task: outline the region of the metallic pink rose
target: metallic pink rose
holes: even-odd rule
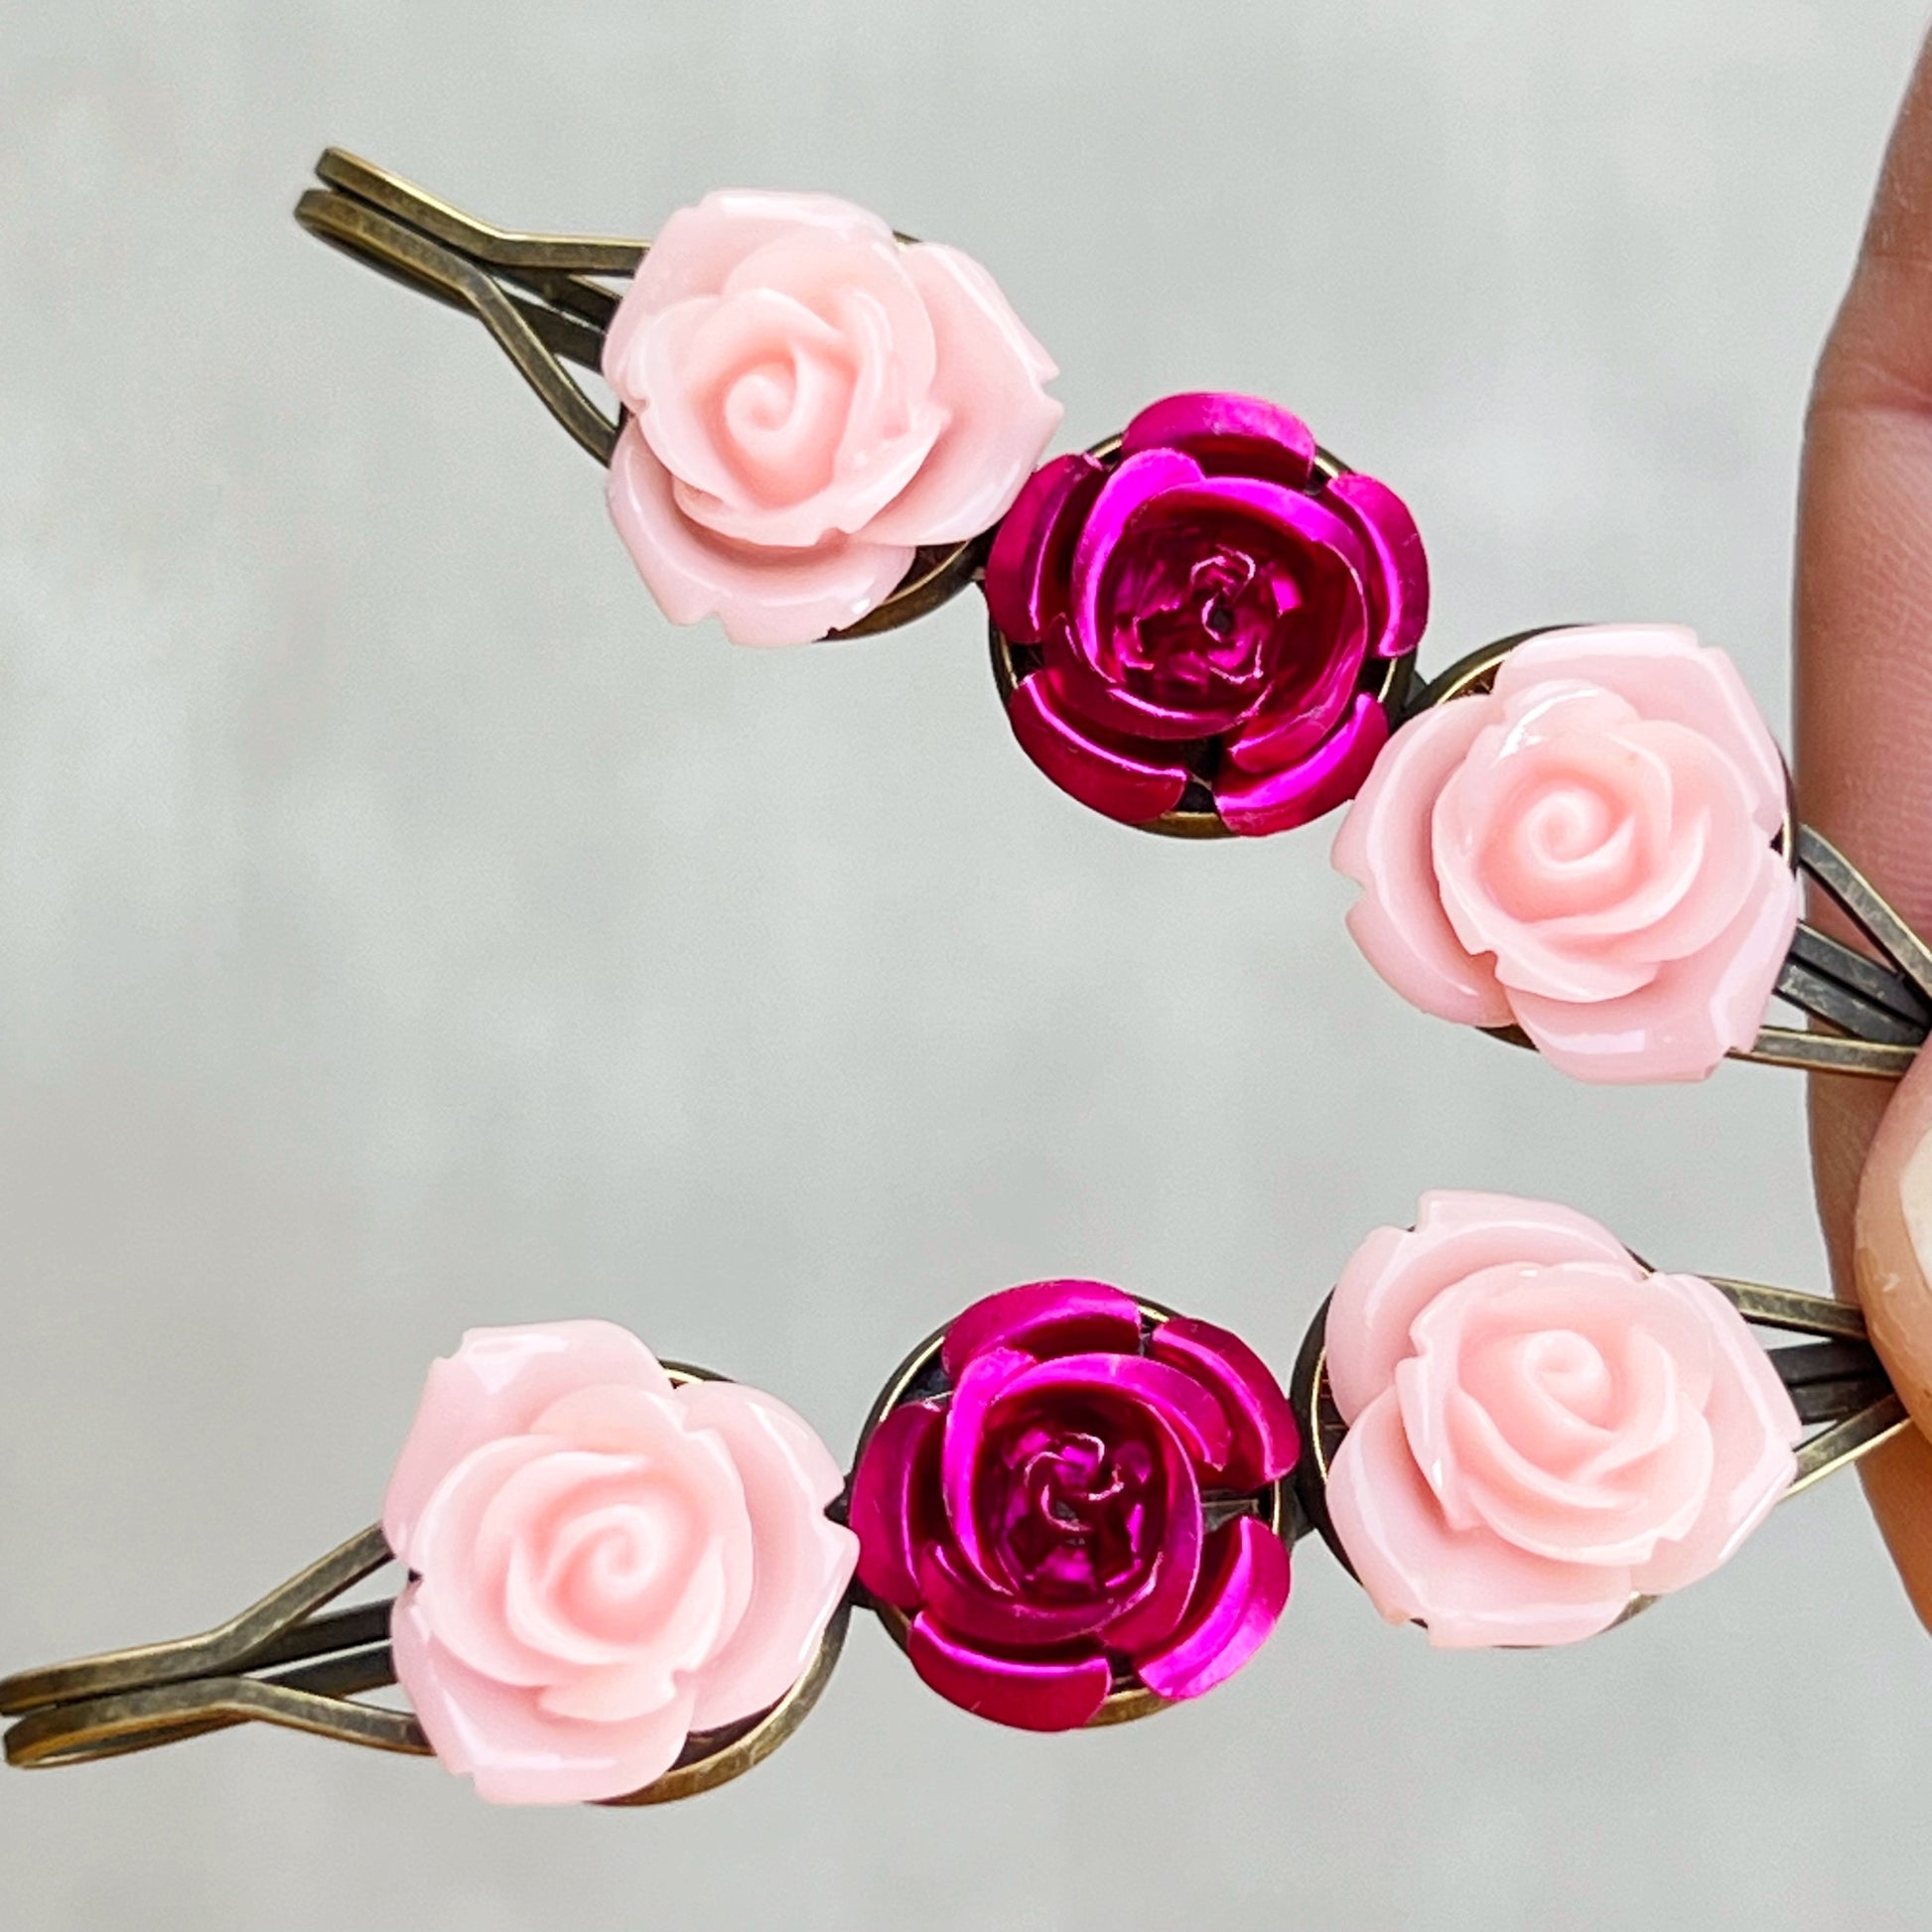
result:
[[[1191,782],[1203,784],[1229,830],[1257,836],[1305,823],[1353,795],[1388,735],[1387,717],[1372,689],[1390,660],[1413,653],[1427,620],[1428,576],[1421,539],[1406,507],[1383,483],[1353,473],[1322,483],[1308,426],[1274,404],[1240,395],[1173,395],[1147,408],[1126,428],[1117,462],[1078,454],[1054,459],[1033,478],[998,530],[985,577],[991,620],[1012,643],[1036,649],[1008,707],[1021,746],[1058,785],[1096,810],[1129,823],[1147,823],[1179,805]]]
[[[468,1332],[456,1356],[436,1361],[384,1502],[383,1528],[391,1547],[413,1574],[392,1614],[396,1675],[439,1758],[493,1802],[557,1803],[615,1798],[642,1788],[674,1764],[689,1734],[738,1722],[773,1706],[807,1668],[855,1567],[857,1539],[822,1513],[843,1486],[830,1452],[799,1417],[769,1396],[732,1383],[703,1381],[677,1386],[639,1340],[611,1322],[577,1321]]]
[[[972,1305],[947,1329],[940,1357],[948,1387],[889,1411],[861,1449],[849,1513],[860,1540],[859,1579],[875,1597],[911,1615],[907,1652],[920,1677],[951,1702],[1001,1723],[1040,1730],[1074,1728],[1092,1718],[1117,1682],[1135,1681],[1171,1700],[1200,1695],[1240,1668],[1270,1633],[1289,1595],[1289,1550],[1252,1512],[1210,1520],[1209,1499],[1232,1510],[1294,1466],[1299,1437],[1285,1397],[1264,1363],[1232,1334],[1179,1316],[1146,1327],[1132,1299],[1097,1282],[1055,1281],[1015,1288]]]
[[[1325,1497],[1334,1533],[1373,1602],[1390,1621],[1421,1620],[1438,1646],[1550,1645],[1578,1641],[1614,1623],[1635,1595],[1659,1595],[1701,1579],[1726,1560],[1791,1484],[1801,1427],[1788,1392],[1736,1310],[1709,1281],[1647,1272],[1601,1225],[1558,1205],[1477,1193],[1425,1194],[1415,1230],[1377,1229],[1348,1263],[1326,1312],[1326,1364],[1333,1397],[1348,1430],[1330,1465]]]
[[[1395,735],[1342,823],[1333,864],[1365,889],[1347,923],[1370,964],[1401,994],[1426,1012],[1482,1028],[1520,1027],[1545,1054],[1574,1076],[1604,1083],[1704,1078],[1728,1050],[1748,1048],[1760,1028],[1799,918],[1799,885],[1776,846],[1786,815],[1785,773],[1775,745],[1728,658],[1678,625],[1599,625],[1542,633],[1505,657],[1490,690],[1425,709]]]
[[[610,470],[609,500],[618,528],[655,600],[675,623],[717,615],[735,643],[770,645],[803,642],[855,621],[882,603],[905,574],[918,547],[962,542],[987,530],[1011,504],[1062,415],[1041,385],[1057,371],[982,266],[950,246],[899,243],[881,218],[832,196],[723,190],[672,215],[644,258],[608,331],[602,368],[627,414]]]

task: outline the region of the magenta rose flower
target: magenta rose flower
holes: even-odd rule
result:
[[[1575,1077],[1601,1082],[1699,1079],[1757,1036],[1799,919],[1799,883],[1778,845],[1788,806],[1784,769],[1774,742],[1729,659],[1679,625],[1582,626],[1534,635],[1504,657],[1490,689],[1425,709],[1396,734],[1339,829],[1333,864],[1365,889],[1347,923],[1371,966],[1423,1011],[1482,1028],[1519,1027],[1546,1056]]]
[[[1159,819],[1200,786],[1229,831],[1255,836],[1303,824],[1354,795],[1389,732],[1377,691],[1392,661],[1413,653],[1428,617],[1428,577],[1422,542],[1406,506],[1381,483],[1356,473],[1323,481],[1308,426],[1267,401],[1217,392],[1167,397],[1129,423],[1116,458],[1061,456],[1035,473],[997,532],[984,582],[992,622],[1026,658],[1008,712],[1020,744],[1052,780],[1093,809],[1134,825]]]
[[[1016,1288],[975,1303],[952,1321],[939,1352],[945,1387],[890,1410],[863,1445],[853,1481],[849,1518],[860,1539],[859,1579],[877,1599],[910,1617],[906,1648],[918,1675],[948,1700],[997,1722],[1041,1731],[1076,1727],[1093,1719],[1112,1689],[1135,1682],[1169,1700],[1198,1696],[1237,1670],[1268,1636],[1288,1598],[1288,1547],[1252,1510],[1254,1494],[1293,1467],[1300,1443],[1287,1400],[1266,1365],[1233,1334],[1181,1316],[1147,1324],[1133,1299],[1104,1284],[1059,1280]]]
[[[1377,1229],[1347,1264],[1327,1309],[1325,1342],[1329,1388],[1348,1431],[1330,1464],[1325,1499],[1336,1538],[1375,1605],[1392,1621],[1421,1620],[1438,1646],[1550,1645],[1579,1641],[1616,1622],[1635,1596],[1673,1591],[1713,1572],[1732,1554],[1791,1484],[1801,1426],[1789,1393],[1737,1311],[1708,1280],[1648,1272],[1600,1224],[1559,1205],[1477,1193],[1425,1194],[1414,1230]]]
[[[1056,370],[983,266],[944,244],[901,243],[878,215],[826,195],[721,191],[671,215],[643,260],[608,331],[602,369],[626,413],[609,476],[609,503],[619,531],[664,615],[681,624],[717,614],[734,643],[801,643],[864,617],[896,589],[920,547],[959,543],[985,532],[1011,504],[1061,417],[1042,385]]]
[[[689,1735],[754,1717],[776,1703],[808,1668],[856,1564],[857,1540],[823,1513],[843,1484],[830,1452],[799,1416],[767,1394],[723,1381],[674,1382],[638,1339],[606,1321],[469,1331],[457,1356],[436,1361],[384,1502],[383,1531],[412,1576],[391,1616],[395,1673],[440,1760],[497,1803],[558,1803],[616,1798],[639,1790],[674,1765]]]

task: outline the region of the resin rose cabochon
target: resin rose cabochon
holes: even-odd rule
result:
[[[1057,371],[983,268],[959,251],[936,243],[901,243],[882,218],[831,196],[723,190],[672,215],[640,265],[608,331],[603,371],[628,414],[611,466],[609,500],[619,531],[665,615],[684,624],[715,614],[738,644],[798,644],[858,620],[882,603],[905,575],[919,548],[977,537],[1008,509],[1062,416],[1041,385]]]
[[[1519,1027],[1549,1059],[1578,1078],[1622,1082],[1700,1078],[1756,1038],[1798,923],[1800,892],[1790,856],[1777,848],[1787,829],[1787,785],[1776,746],[1729,660],[1679,625],[1597,625],[1535,634],[1503,657],[1491,688],[1422,710],[1393,737],[1344,819],[1334,846],[1334,866],[1364,888],[1347,923],[1370,965],[1408,1001],[1437,1016],[1483,1028]]]
[[[1791,1484],[1801,1427],[1784,1382],[1732,1304],[1706,1280],[1649,1272],[1599,1223],[1555,1204],[1480,1193],[1440,1192],[1424,1195],[1414,1230],[1378,1228],[1342,1271],[1326,1314],[1326,1370],[1334,1402],[1349,1430],[1328,1467],[1325,1503],[1336,1536],[1370,1597],[1389,1620],[1424,1622],[1434,1644],[1452,1647],[1568,1644],[1618,1621],[1635,1598],[1677,1589],[1722,1566]]]
[[[637,1338],[609,1322],[581,1321],[469,1332],[456,1356],[436,1362],[384,1501],[384,1533],[414,1576],[392,1614],[396,1673],[440,1758],[495,1801],[551,1803],[618,1798],[647,1785],[675,1762],[689,1735],[745,1719],[774,1704],[803,1674],[857,1563],[857,1539],[823,1514],[844,1485],[836,1462],[806,1424],[774,1398],[730,1382],[673,1381]]]

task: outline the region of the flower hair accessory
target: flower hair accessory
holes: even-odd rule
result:
[[[1391,489],[1319,449],[1305,423],[1270,401],[1216,392],[1166,397],[1091,452],[1037,465],[1062,413],[1043,388],[1055,368],[984,268],[955,249],[898,235],[881,218],[831,196],[731,191],[672,213],[654,242],[509,233],[478,221],[357,158],[330,149],[296,214],[316,235],[480,318],[556,418],[610,472],[608,497],[620,535],[664,615],[680,624],[716,616],[734,642],[774,645],[892,630],[984,581],[996,681],[1020,746],[1054,783],[1110,818],[1185,837],[1256,836],[1304,824],[1353,795],[1398,715],[1428,612],[1427,562],[1413,517]],[[567,366],[600,370],[619,406],[610,416]]]
[[[1396,492],[1322,449],[1302,420],[1270,400],[1215,391],[1166,396],[1088,452],[1039,461],[1061,413],[1043,389],[1054,366],[983,267],[955,249],[898,234],[877,216],[827,195],[725,191],[671,215],[655,243],[496,229],[353,156],[330,149],[295,212],[316,235],[482,321],[559,423],[610,471],[611,513],[643,579],[674,622],[716,616],[734,640],[769,645],[890,631],[983,583],[995,679],[1018,744],[1055,785],[1118,822],[1190,839],[1264,835],[1297,827],[1364,794],[1342,829],[1335,862],[1365,889],[1350,925],[1377,971],[1424,1009],[1536,1045],[1579,1078],[1621,1081],[1702,1077],[1725,1054],[1896,1078],[1932,1025],[1932,953],[1821,836],[1791,820],[1776,747],[1727,661],[1674,626],[1593,626],[1484,647],[1409,697],[1431,596],[1416,520]],[[1879,949],[1878,960],[1796,923],[1797,872],[1831,896]],[[1763,1024],[1774,993],[1826,1024],[1822,1034]],[[619,404],[608,414],[572,370],[600,370]]]
[[[1428,580],[1420,535],[1407,509],[1387,486],[1326,458],[1301,420],[1260,399],[1215,393],[1172,396],[1137,415],[1114,447],[1057,459],[1034,475],[996,534],[985,573],[995,656],[1016,736],[1041,769],[1084,804],[1128,823],[1252,835],[1293,828],[1353,796],[1386,739],[1428,613]]]
[[[1907,1426],[1855,1308],[1754,1284],[1652,1272],[1591,1220],[1555,1205],[1480,1194],[1429,1194],[1413,1230],[1377,1229],[1352,1259],[1304,1340],[1288,1397],[1257,1352],[1228,1331],[1086,1281],[1037,1282],[980,1300],[908,1355],[875,1404],[848,1479],[800,1416],[765,1394],[659,1360],[623,1328],[595,1320],[474,1331],[432,1371],[388,1487],[381,1520],[234,1617],[198,1636],[25,1672],[0,1682],[7,1760],[42,1767],[143,1750],[253,1720],[442,1762],[501,1803],[662,1803],[736,1778],[790,1736],[826,1686],[854,1607],[872,1607],[924,1683],[961,1708],[1023,1729],[1058,1730],[1140,1718],[1222,1685],[1268,1640],[1288,1603],[1292,1545],[1315,1528],[1390,1620],[1420,1622],[1441,1646],[1565,1644],[1595,1633],[1725,1562],[1772,1506]],[[393,1560],[406,1576],[392,1600],[328,1607]],[[1745,1323],[1818,1338],[1765,1350]],[[408,1709],[369,1701],[397,1684]]]
[[[1910,1062],[1932,1020],[1932,953],[1833,846],[1791,816],[1788,779],[1773,738],[1727,657],[1680,625],[1570,626],[1506,640],[1466,658],[1422,693],[1360,788],[1334,840],[1334,866],[1363,889],[1347,922],[1366,959],[1393,988],[1422,1010],[1533,1045],[1567,1073],[1597,1083],[1702,1079],[1725,1055],[1896,1078]],[[1877,960],[1799,922],[1801,873],[1823,891],[1880,950]],[[1765,1024],[1774,995],[1801,1008],[1833,1031],[1805,1033]]]
[[[899,1370],[869,1430],[854,1472],[850,1518],[861,1539],[860,1578],[924,1682],[954,1703],[1008,1725],[1044,1730],[1078,1727],[1101,1714],[1201,1695],[1240,1668],[1271,1632],[1289,1597],[1290,1576],[1282,1481],[1298,1460],[1299,1435],[1285,1395],[1261,1360],[1236,1336],[1206,1323],[1145,1308],[1105,1284],[1071,1281],[1019,1287],[975,1304]]]

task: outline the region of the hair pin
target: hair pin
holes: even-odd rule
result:
[[[513,233],[489,226],[357,158],[329,149],[296,211],[305,228],[434,297],[476,313],[558,421],[611,471],[609,500],[620,533],[664,614],[678,623],[718,615],[735,642],[780,644],[889,631],[984,582],[996,681],[1018,742],[1054,783],[1106,815],[1182,837],[1259,835],[1307,822],[1352,794],[1399,714],[1428,608],[1427,564],[1413,518],[1392,490],[1320,449],[1301,419],[1265,400],[1210,391],[1160,399],[1091,451],[1035,467],[1062,414],[1041,386],[1055,368],[983,269],[956,250],[897,234],[876,215],[825,196],[726,191],[671,215],[654,243]],[[620,407],[607,416],[566,364],[601,370]]]
[[[785,1741],[824,1690],[854,1607],[871,1608],[927,1685],[958,1706],[1010,1725],[1050,1731],[1132,1720],[1205,1693],[1239,1671],[1271,1634],[1289,1599],[1291,1547],[1315,1528],[1385,1615],[1450,1647],[1566,1644],[1598,1633],[1725,1563],[1770,1508],[1907,1426],[1855,1307],[1749,1283],[1655,1273],[1585,1215],[1503,1195],[1430,1193],[1412,1230],[1377,1229],[1351,1258],[1301,1346],[1291,1391],[1232,1333],[1088,1281],[1033,1283],[977,1302],[906,1357],[874,1406],[848,1479],[804,1421],[770,1396],[654,1358],[629,1332],[602,1320],[474,1331],[432,1370],[376,1524],[210,1632],[19,1674],[0,1683],[9,1762],[49,1766],[137,1751],[252,1721],[442,1761],[498,1801],[656,1803],[726,1783]],[[408,1574],[392,1601],[329,1607],[393,1560]],[[1746,1323],[1814,1339],[1767,1348]],[[367,1701],[399,1683],[409,1710]]]
[[[1394,491],[1320,448],[1303,421],[1264,399],[1212,392],[1164,397],[1095,448],[1035,465],[1060,416],[1041,386],[1053,366],[980,266],[830,197],[725,192],[671,215],[656,243],[514,233],[485,225],[366,163],[330,149],[296,211],[310,230],[483,321],[549,408],[612,472],[612,512],[647,584],[674,621],[718,614],[739,641],[789,642],[891,629],[981,583],[997,687],[1018,744],[1061,790],[1117,821],[1188,839],[1270,835],[1350,805],[1335,862],[1365,889],[1348,921],[1371,965],[1418,1007],[1536,1046],[1577,1078],[1619,1081],[1702,1078],[1725,1056],[1895,1079],[1932,1025],[1932,953],[1822,835],[1795,822],[1781,753],[1728,659],[1674,625],[1595,625],[1526,633],[1477,650],[1412,696],[1413,663],[1429,615],[1428,561],[1413,517]],[[1878,946],[1876,960],[1797,919],[1802,873]],[[621,407],[605,416],[565,363],[602,369]],[[1824,1032],[1767,1025],[1774,995],[1800,1007]]]

